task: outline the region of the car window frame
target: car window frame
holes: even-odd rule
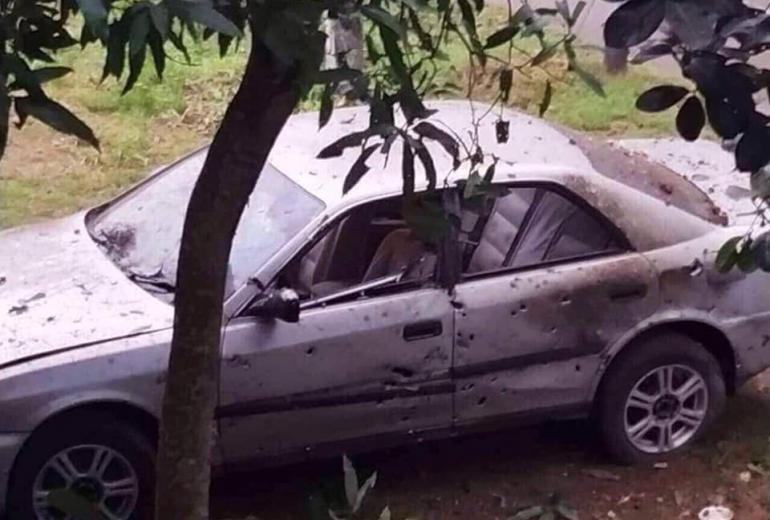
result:
[[[555,182],[547,181],[514,181],[508,182],[495,183],[496,186],[512,189],[524,189],[531,188],[548,190],[561,196],[581,210],[597,220],[610,234],[613,241],[617,246],[616,248],[592,253],[551,260],[547,260],[533,264],[521,266],[504,266],[497,269],[473,273],[460,272],[458,283],[479,279],[539,269],[550,268],[556,266],[631,253],[636,251],[624,232],[604,214],[566,186]],[[527,220],[523,227],[518,231],[514,240],[518,239],[531,223]]]
[[[369,287],[379,280],[371,280],[343,289],[336,293],[301,302],[301,310],[303,311],[331,306],[363,299],[367,301],[377,297],[393,295],[428,288],[438,287],[437,279],[440,262],[440,257],[436,263],[432,279],[420,281],[416,280],[401,280],[386,286]],[[262,287],[235,312],[233,319],[242,317],[244,313],[262,293],[275,287],[282,272],[293,262],[307,254],[337,226],[346,218],[354,212],[369,204],[374,204],[391,199],[403,198],[404,194],[400,192],[366,199],[343,209],[321,223],[310,235],[308,241],[295,252],[277,269],[271,279],[265,284],[258,284]],[[441,193],[447,190],[456,190],[455,186],[436,188],[435,193]],[[436,253],[439,258],[443,253],[444,247],[437,247]]]

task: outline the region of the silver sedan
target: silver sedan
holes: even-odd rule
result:
[[[717,248],[746,229],[725,227],[710,211],[665,199],[671,192],[617,182],[614,170],[652,168],[633,159],[611,160],[536,119],[510,112],[512,143],[497,144],[492,123],[479,126],[485,152],[499,157],[494,189],[477,191],[455,171],[434,191],[421,191],[417,200],[426,208],[443,209],[456,217],[460,230],[426,236],[402,210],[398,150],[371,160],[372,172],[349,195],[341,196],[342,178],[357,154],[352,150],[336,160],[314,160],[319,147],[366,124],[367,113],[359,108],[338,111],[324,132],[316,132],[317,114],[294,116],[279,140],[241,222],[229,266],[222,345],[215,466],[223,471],[255,460],[265,463],[347,452],[531,420],[594,416],[611,453],[625,463],[655,460],[692,444],[714,420],[731,391],[770,364],[770,278],[762,274],[718,273],[713,265]],[[109,203],[64,219],[3,231],[0,238],[0,504],[15,519],[63,519],[53,499],[63,488],[81,495],[110,519],[148,518],[152,507],[154,448],[172,325],[176,262],[186,202],[207,151],[201,150],[164,169]],[[473,126],[467,104],[443,102],[436,118],[462,135]],[[438,171],[451,172],[451,161],[435,149]],[[441,282],[447,275],[459,280],[451,292]]]

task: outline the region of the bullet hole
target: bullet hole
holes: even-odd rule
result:
[[[552,334],[556,334],[558,329],[554,326],[555,327],[551,327],[549,331]]]
[[[513,310],[511,310],[510,314],[512,317],[516,317],[518,315],[518,311],[515,309]]]
[[[460,338],[464,337],[463,336],[463,333],[459,331],[457,333],[457,337]]]
[[[387,312],[383,312],[382,315],[383,318],[387,318],[388,316],[388,312],[386,311]]]
[[[469,383],[460,388],[462,392],[466,392],[471,390],[476,386],[472,383]]]
[[[703,264],[700,260],[695,258],[688,268],[691,277],[696,277],[700,276],[703,272],[704,268]]]
[[[13,306],[9,309],[8,314],[13,316],[17,316],[24,313],[28,311],[28,305],[24,304],[22,305]]]
[[[498,381],[498,377],[497,376],[493,376],[490,378],[490,382],[492,383],[496,383]]]
[[[467,317],[467,313],[466,312],[462,312],[461,315],[463,317]]]
[[[575,371],[577,372],[581,372],[581,368],[582,369],[580,364],[576,364],[575,367]]]
[[[391,370],[392,373],[401,377],[406,378],[410,378],[414,376],[414,371],[411,370],[407,368],[401,367],[393,367]]]
[[[55,317],[54,316],[50,316],[48,317],[47,317],[46,321],[49,322],[49,323],[54,321],[55,319]]]
[[[560,302],[561,304],[566,306],[567,305],[571,304],[571,299],[569,296],[565,295],[566,296],[563,296]]]
[[[483,406],[485,405],[487,401],[487,397],[486,396],[482,396],[477,402],[478,407],[479,406]]]
[[[469,336],[469,340],[472,341],[475,339],[475,335],[474,334],[470,334]]]
[[[456,301],[451,301],[450,303],[454,309],[460,309],[464,308],[464,304],[462,302]]]
[[[520,307],[520,312],[527,312],[528,309],[526,304],[521,304]]]
[[[312,356],[315,354],[316,350],[316,349],[313,345],[306,350],[306,355],[308,356]]]
[[[370,321],[370,317],[367,315],[366,314],[363,318],[364,323],[365,322],[369,322]]]
[[[7,281],[6,277],[4,276],[0,276],[0,286],[4,285]]]
[[[235,355],[227,359],[228,365],[236,367],[246,369],[250,369],[251,365],[249,361],[245,358],[239,355]]]

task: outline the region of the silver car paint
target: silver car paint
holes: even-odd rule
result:
[[[329,442],[401,429],[414,432],[534,408],[589,401],[609,360],[640,331],[662,322],[691,319],[714,325],[728,336],[736,350],[742,376],[753,374],[770,363],[770,352],[763,339],[768,333],[767,278],[716,274],[712,267],[714,253],[726,238],[741,231],[720,229],[584,168],[501,163],[497,180],[523,182],[539,181],[561,184],[599,209],[625,232],[641,254],[594,261],[584,279],[578,267],[509,274],[482,282],[483,290],[458,288],[453,302],[445,292],[427,287],[419,290],[426,294],[413,309],[399,303],[400,295],[308,311],[297,326],[238,318],[226,325],[224,346],[222,406],[231,415],[220,419],[222,461],[302,450],[312,442]],[[130,283],[89,240],[80,214],[63,220],[0,233],[0,276],[6,279],[0,290],[0,509],[9,465],[25,436],[50,416],[86,403],[125,403],[157,417],[165,370],[173,309]],[[566,349],[587,340],[597,349],[575,357],[506,370],[499,374],[475,375],[457,384],[457,394],[443,393],[440,383],[448,379],[452,351],[458,363],[485,363],[498,353],[500,338],[515,338],[515,346],[534,340],[547,350],[542,338],[553,338]],[[329,208],[255,274],[266,284],[327,221],[367,200],[398,194],[398,186],[378,183],[376,177],[344,200],[328,195]],[[278,410],[273,403],[293,404],[286,394],[319,402],[330,396],[339,399],[392,383],[402,389],[381,404],[361,402],[302,411]],[[628,316],[613,316],[606,300],[606,281],[623,281],[627,277],[648,281],[649,290]],[[439,316],[444,326],[441,335],[411,349],[400,347],[399,321]],[[226,304],[226,316],[231,319],[260,290],[255,283],[241,288]],[[245,402],[267,411],[255,420],[236,406]],[[526,301],[528,318],[509,314],[521,300]],[[592,332],[588,339],[567,319],[571,316]],[[339,189],[339,182],[328,180],[327,194]],[[495,313],[497,328],[491,330],[487,313]],[[563,302],[564,292],[574,292],[569,303]],[[693,267],[695,258],[703,264],[700,272]],[[319,437],[310,429],[317,420]],[[475,385],[463,391],[462,383]]]

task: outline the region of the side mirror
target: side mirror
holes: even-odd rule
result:
[[[247,309],[245,315],[269,319],[277,319],[291,323],[295,323],[299,321],[300,307],[300,299],[297,293],[291,289],[285,288],[266,292],[258,297]]]

